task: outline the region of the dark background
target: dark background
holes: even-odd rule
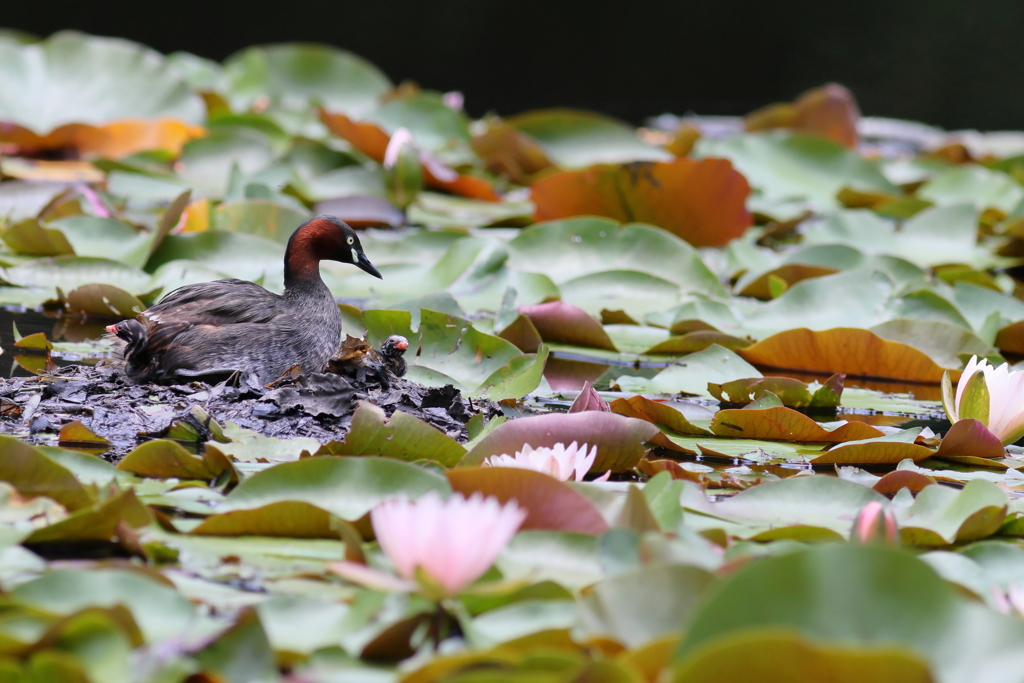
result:
[[[128,2],[124,1],[8,0],[0,14],[0,24],[44,36],[63,27],[134,39],[164,52],[184,50],[219,60],[247,45],[286,41],[327,42],[354,51],[380,66],[395,82],[410,79],[432,89],[464,91],[468,111],[477,117],[488,110],[508,114],[536,107],[569,106],[600,110],[636,122],[659,113],[741,114],[769,102],[790,99],[807,88],[832,80],[852,88],[864,113],[914,119],[951,128],[1024,129],[1024,3],[1019,0],[905,0],[845,2],[813,1],[739,2],[729,0],[641,1],[610,3],[471,0],[365,1],[329,0]]]

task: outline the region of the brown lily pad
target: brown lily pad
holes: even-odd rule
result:
[[[738,354],[750,363],[760,366],[829,374],[841,372],[848,376],[897,379],[920,382],[940,382],[944,370],[922,351],[903,343],[885,340],[868,330],[856,328],[837,328],[821,331],[800,328],[778,333],[746,348],[737,350]]]
[[[664,228],[695,246],[720,246],[741,235],[753,222],[745,205],[750,189],[747,181],[728,160],[709,158],[698,161],[685,157],[669,162],[637,162],[621,165],[598,165],[579,171],[568,171],[545,177],[531,185],[531,195],[536,207],[535,218],[538,222],[584,215],[606,216],[621,222],[644,222]]]

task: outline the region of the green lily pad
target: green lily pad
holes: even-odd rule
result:
[[[403,495],[414,498],[429,491],[436,491],[445,497],[452,489],[444,477],[413,465],[385,458],[335,457],[315,457],[273,466],[248,478],[232,491],[215,512],[222,513],[237,510],[250,510],[281,501],[299,501],[308,503],[346,520],[353,521],[358,519],[383,500]]]
[[[674,283],[685,293],[698,292],[711,296],[725,296],[726,292],[719,280],[706,266],[695,249],[681,239],[662,229],[638,223],[619,225],[613,220],[599,218],[574,218],[537,224],[525,230],[508,243],[509,265],[515,269],[542,272],[549,275],[559,285],[584,276],[611,271],[637,271]]]
[[[531,111],[506,119],[506,123],[533,138],[555,164],[564,168],[580,168],[599,163],[615,163],[646,160],[651,161],[667,161],[673,157],[665,151],[642,142],[634,129],[626,124],[607,116],[591,112],[567,109],[552,109]]]
[[[349,52],[325,45],[283,44],[249,48],[228,58],[224,68],[231,98],[236,107],[248,108],[260,96],[268,96],[273,104],[295,109],[308,106],[311,101],[318,101],[329,108],[355,114],[365,110],[393,85],[380,70],[365,60]]]
[[[198,124],[203,118],[203,103],[161,54],[126,40],[97,37],[64,30],[38,43],[22,45],[0,40],[0,59],[6,75],[0,90],[0,120],[17,124],[42,134],[64,124],[75,123],[101,124],[120,119],[170,117]]]
[[[701,138],[693,150],[697,157],[726,157],[767,198],[775,200],[804,199],[818,209],[836,208],[836,194],[844,187],[893,193],[899,192],[882,174],[876,165],[853,152],[825,139],[796,133],[775,132],[759,134],[747,134],[721,138]]]

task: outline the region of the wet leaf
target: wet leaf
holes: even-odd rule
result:
[[[700,436],[711,436],[711,432],[704,428],[693,424],[678,410],[663,403],[651,400],[641,396],[634,396],[627,399],[623,398],[616,399],[610,405],[611,411],[625,416],[645,420],[659,426],[663,425],[676,433]]]
[[[528,417],[505,422],[476,444],[463,460],[462,465],[480,465],[488,456],[504,454],[512,455],[526,444],[534,448],[552,447],[557,443],[568,445],[573,441],[597,448],[597,458],[590,470],[596,472],[613,471],[618,472],[631,470],[647,450],[644,444],[657,434],[657,429],[648,422],[610,413],[589,411],[575,414],[552,414]]]
[[[644,162],[620,166],[595,166],[582,171],[568,171],[543,178],[531,185],[531,196],[536,206],[535,220],[542,221],[585,215],[605,216],[624,223],[636,221],[660,226],[695,246],[719,246],[740,235],[751,225],[751,218],[744,205],[750,190],[745,178],[733,169],[732,164],[722,159],[696,160],[681,158],[670,162]]]
[[[483,467],[479,468],[460,468],[447,473],[453,489],[468,497],[472,494],[478,492],[485,496],[495,496],[502,503],[513,499],[528,513],[521,529],[547,530],[600,535],[609,527],[597,510],[586,498],[564,483],[548,475],[530,470],[515,468]]]
[[[844,443],[810,459],[813,464],[895,464],[907,459],[918,461],[932,456],[936,453],[930,448],[914,443],[918,430],[906,430],[894,434]]]

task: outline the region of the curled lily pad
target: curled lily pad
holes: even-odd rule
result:
[[[842,373],[836,373],[812,394],[807,384],[793,378],[781,377],[754,378],[735,380],[721,384],[709,383],[708,390],[719,401],[742,404],[750,403],[762,397],[766,392],[770,392],[779,398],[785,406],[792,408],[833,408],[839,406],[845,377]]]
[[[712,432],[700,426],[692,424],[680,411],[670,406],[638,395],[628,398],[619,398],[611,403],[610,407],[613,412],[630,417],[642,419],[657,425],[666,427],[677,433],[698,436],[711,436]]]

